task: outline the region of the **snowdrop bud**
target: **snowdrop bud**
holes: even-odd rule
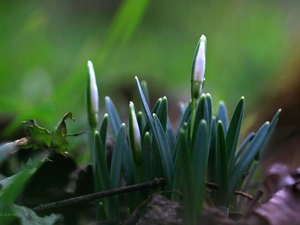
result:
[[[94,129],[97,127],[98,121],[99,100],[98,94],[98,90],[96,80],[96,78],[93,65],[91,61],[87,61],[89,62],[87,63],[89,72],[88,77],[87,97],[88,114],[88,118],[89,124],[92,129]]]
[[[137,119],[133,102],[130,102],[129,106],[130,110],[130,116],[129,120],[130,124],[129,126],[131,131],[130,132],[130,140],[134,146],[132,146],[135,150],[136,152],[134,153],[138,155],[138,152],[141,151],[141,140],[139,127]]]
[[[206,37],[203,35],[202,35],[199,40],[194,54],[192,70],[192,91],[195,98],[197,99],[201,93],[204,80],[205,69],[206,63]]]

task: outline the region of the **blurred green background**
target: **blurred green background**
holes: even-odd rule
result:
[[[87,130],[85,96],[87,73],[87,60],[92,60],[96,72],[100,96],[101,118],[104,112],[104,97],[109,95],[120,109],[120,104],[124,106],[123,112],[126,118],[128,99],[136,93],[134,76],[138,76],[140,80],[145,79],[148,83],[150,92],[156,97],[167,96],[174,108],[177,101],[189,101],[191,62],[196,44],[201,34],[205,34],[208,42],[207,53],[206,81],[204,91],[212,94],[215,106],[221,99],[226,102],[230,113],[240,97],[245,96],[247,102],[246,113],[258,107],[254,104],[261,94],[272,89],[288,58],[292,57],[300,24],[297,17],[299,8],[294,1],[277,1],[243,0],[223,1],[219,0],[209,1],[165,1],[131,0],[124,1],[112,0],[95,0],[11,1],[0,2],[0,112],[1,120],[9,121],[9,125],[0,129],[2,139],[10,139],[15,130],[20,128],[21,121],[34,117],[40,125],[51,130],[66,112],[71,111],[76,121],[68,123],[69,133],[77,133]],[[74,146],[86,140],[85,136],[71,139],[70,144]]]

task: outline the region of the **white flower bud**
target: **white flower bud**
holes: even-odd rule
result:
[[[87,97],[88,105],[88,116],[89,122],[91,127],[95,128],[97,125],[98,121],[99,101],[98,90],[96,80],[96,78],[93,65],[91,61],[88,61],[87,65],[88,65],[89,72],[88,81]]]

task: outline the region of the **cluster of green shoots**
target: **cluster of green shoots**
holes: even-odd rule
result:
[[[242,189],[245,182],[244,176],[258,161],[264,150],[277,122],[280,111],[277,112],[271,122],[265,122],[256,133],[250,133],[239,145],[239,139],[244,112],[245,102],[244,97],[240,98],[229,123],[226,106],[221,101],[218,111],[213,115],[211,95],[202,93],[204,79],[206,55],[206,38],[202,34],[197,45],[193,60],[191,79],[191,101],[186,105],[181,105],[181,114],[178,119],[176,127],[173,127],[168,117],[168,101],[166,97],[159,98],[153,108],[149,109],[149,95],[146,82],[141,82],[135,77],[138,92],[143,110],[136,113],[133,101],[129,103],[129,124],[122,123],[117,111],[110,97],[105,97],[107,112],[100,123],[98,116],[98,93],[94,69],[92,63],[88,62],[89,71],[87,93],[87,104],[90,133],[90,149],[94,174],[95,186],[95,191],[104,191],[120,187],[120,180],[124,179],[126,186],[162,177],[166,178],[166,186],[159,191],[165,191],[165,195],[172,200],[179,200],[179,196],[169,191],[176,190],[183,193],[183,197],[187,224],[196,224],[202,211],[205,200],[207,182],[213,183],[219,188],[211,190],[210,199],[216,207],[226,214],[236,207],[234,191]],[[98,213],[101,217],[109,219],[115,218],[120,220],[120,199],[114,195],[99,202]],[[126,208],[131,212],[154,191],[137,191],[126,195]],[[115,140],[110,168],[107,163],[107,155],[108,125],[110,121],[112,136]]]

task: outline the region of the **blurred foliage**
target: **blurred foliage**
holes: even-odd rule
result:
[[[87,130],[85,109],[86,63],[89,59],[95,63],[100,97],[100,108],[104,108],[103,93],[117,99],[123,96],[120,86],[133,85],[133,77],[137,75],[142,79],[148,80],[150,90],[160,86],[161,96],[165,95],[188,100],[189,83],[186,78],[190,76],[190,68],[195,42],[203,32],[209,40],[206,80],[210,82],[204,88],[214,96],[216,106],[219,100],[227,101],[228,108],[233,108],[238,97],[244,95],[250,102],[254,100],[258,90],[277,73],[291,49],[289,25],[289,9],[296,9],[290,2],[253,0],[224,2],[219,0],[211,1],[144,1],[132,0],[123,2],[106,0],[100,1],[91,0],[87,1],[51,1],[43,2],[31,0],[21,2],[1,1],[0,6],[0,56],[1,60],[0,67],[1,80],[0,85],[0,113],[14,118],[10,126],[0,133],[8,138],[24,119],[33,118],[40,121],[42,127],[50,127],[64,112],[72,111],[77,119],[77,123],[69,127],[70,134]],[[77,145],[80,140],[87,137],[76,138]]]

